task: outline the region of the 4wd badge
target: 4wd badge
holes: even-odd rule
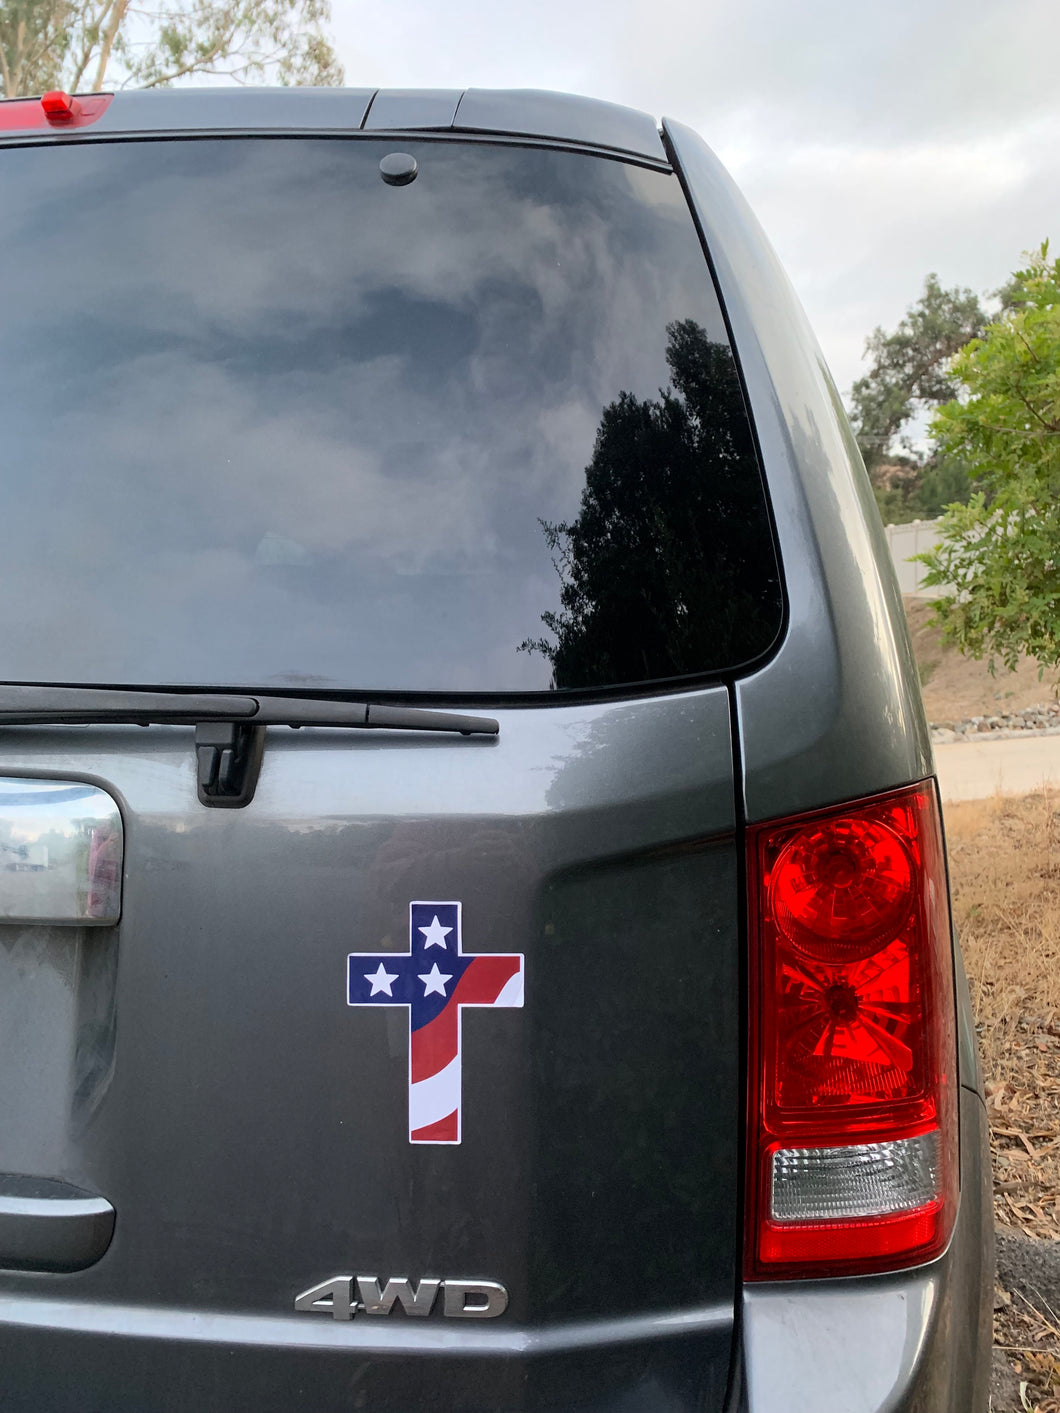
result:
[[[461,1020],[464,1007],[523,1007],[523,956],[519,954],[463,954],[460,902],[410,902],[410,950],[403,954],[352,953],[348,957],[347,999],[350,1006],[404,1006],[409,1013],[409,1139],[411,1143],[458,1144],[461,1140]]]
[[[358,1313],[386,1316],[397,1306],[409,1317],[427,1317],[437,1308],[438,1296],[442,1296],[441,1311],[448,1318],[478,1319],[495,1318],[503,1314],[508,1304],[508,1291],[499,1282],[480,1280],[422,1278],[416,1286],[406,1277],[392,1277],[383,1284],[377,1277],[340,1275],[313,1286],[296,1297],[294,1305],[299,1312],[331,1314],[335,1320],[350,1320]]]

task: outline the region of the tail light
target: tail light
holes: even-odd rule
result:
[[[956,1048],[949,909],[938,805],[932,781],[887,796],[751,829],[748,844],[751,1021],[750,1026],[747,1278],[756,1279],[848,1274],[917,1265],[939,1254],[949,1239],[956,1207]]]

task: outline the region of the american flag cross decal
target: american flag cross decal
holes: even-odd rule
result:
[[[461,1022],[463,1007],[523,1007],[523,956],[519,954],[463,954],[460,902],[410,902],[410,950],[405,953],[355,953],[348,955],[348,1004],[352,1006],[403,1006],[409,1011],[409,1139],[410,1143],[457,1144],[461,1142]]]

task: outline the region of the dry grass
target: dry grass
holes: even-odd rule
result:
[[[952,804],[946,812],[955,911],[967,967],[982,1049],[995,1173],[995,1214],[998,1226],[1053,1241],[1060,1240],[1060,812],[1060,799],[1045,790],[1031,796]],[[1022,1292],[999,1291],[994,1335],[1022,1385],[1020,1402],[1011,1407],[1060,1413],[1060,1318],[1040,1301],[1031,1303]]]

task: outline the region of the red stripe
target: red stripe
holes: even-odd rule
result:
[[[456,1057],[458,1037],[457,1012],[455,1004],[450,1003],[430,1023],[411,1032],[411,1052],[410,1069],[412,1082],[416,1083],[437,1073]]]
[[[520,959],[518,955],[486,955],[475,956],[453,991],[445,1008],[428,1024],[412,1031],[410,1069],[412,1082],[416,1083],[437,1073],[456,1057],[458,1040],[457,1008],[460,1004],[493,1005],[506,984],[519,971]]]
[[[411,1132],[410,1141],[435,1142],[456,1142],[458,1138],[458,1115],[455,1109],[451,1114],[433,1123]]]
[[[495,1002],[506,984],[519,970],[521,958],[517,955],[485,955],[475,956],[454,990],[453,998],[458,1004],[491,1005]]]

